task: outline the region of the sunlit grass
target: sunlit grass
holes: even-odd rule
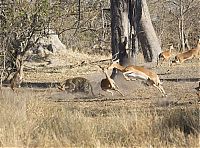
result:
[[[74,146],[79,147],[83,146],[84,147],[131,147],[135,146],[142,147],[181,147],[185,146],[194,147],[199,147],[199,111],[198,106],[190,108],[185,107],[181,109],[170,108],[156,109],[151,108],[147,109],[138,109],[131,107],[123,107],[108,106],[104,108],[96,106],[91,106],[87,104],[70,102],[66,103],[57,103],[46,99],[46,94],[26,92],[22,95],[3,91],[0,98],[0,146],[5,147],[11,146],[14,147],[23,147],[27,146],[32,147],[70,147]]]

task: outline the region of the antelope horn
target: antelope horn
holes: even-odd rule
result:
[[[118,60],[118,56],[116,55],[119,55],[119,52],[115,53],[112,57],[112,62]]]

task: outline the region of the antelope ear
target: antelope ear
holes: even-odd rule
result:
[[[101,65],[97,65],[98,67],[102,69],[103,67]]]

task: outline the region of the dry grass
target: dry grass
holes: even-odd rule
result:
[[[145,87],[138,81],[129,83],[117,77],[116,82],[120,88],[127,96],[123,97],[116,95],[112,97],[107,94],[101,99],[105,101],[99,101],[98,98],[85,99],[80,99],[78,94],[74,95],[63,92],[58,92],[55,88],[51,89],[47,88],[43,89],[25,87],[14,93],[8,88],[3,88],[0,94],[0,147],[94,147],[200,147],[199,138],[200,127],[199,126],[199,107],[197,103],[197,96],[195,91],[196,83],[192,78],[199,78],[199,64],[195,62],[189,62],[182,65],[175,66],[170,68],[170,72],[166,74],[168,68],[164,67],[156,68],[155,71],[159,73],[162,79],[166,79],[163,85],[169,95],[167,98],[160,98],[159,93],[152,88]],[[53,58],[53,64],[42,66],[38,63],[27,63],[26,67],[36,67],[25,72],[25,82],[58,82],[70,77],[79,76],[83,76],[91,80],[96,96],[100,92],[99,83],[104,76],[95,64],[88,64],[70,69],[66,66],[79,64],[82,62],[88,63],[104,59],[108,59],[110,57],[95,55],[90,55],[70,50],[65,54]],[[183,81],[188,78],[191,78],[191,82]],[[56,100],[62,100],[67,102],[53,102]],[[169,104],[178,101],[174,106]],[[178,77],[181,81],[180,82],[176,81]],[[172,79],[172,81],[167,81],[167,79]]]
[[[192,107],[172,108],[137,108],[126,106],[109,105],[104,102],[94,102],[92,105],[91,102],[70,102],[60,103],[51,101],[46,98],[48,92],[38,93],[28,91],[21,94],[12,93],[10,90],[2,90],[0,100],[0,146],[3,147],[54,147],[121,147],[151,147],[181,147],[185,146],[192,147],[199,147],[199,110],[198,105]]]

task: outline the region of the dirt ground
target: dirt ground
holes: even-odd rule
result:
[[[23,93],[27,91],[43,95],[51,101],[56,101],[60,103],[70,102],[74,102],[83,103],[87,106],[94,105],[102,106],[107,105],[122,106],[142,107],[142,108],[154,106],[160,107],[165,106],[186,106],[184,105],[191,106],[198,103],[198,99],[197,92],[195,89],[197,87],[200,80],[200,64],[198,60],[194,59],[186,62],[180,65],[176,65],[172,67],[168,67],[166,63],[159,67],[154,67],[148,64],[144,64],[142,60],[138,61],[137,65],[142,65],[147,68],[154,70],[159,76],[163,84],[162,84],[167,94],[167,97],[163,97],[157,89],[151,86],[146,86],[139,80],[129,82],[125,80],[120,74],[116,76],[115,80],[120,89],[124,96],[122,96],[115,91],[113,96],[109,93],[102,91],[100,87],[100,80],[106,77],[101,70],[97,65],[102,63],[94,61],[98,61],[110,58],[110,57],[95,55],[91,56],[86,54],[73,52],[71,51],[64,55],[60,54],[52,59],[53,62],[49,65],[45,62],[41,63],[34,62],[30,62],[26,63],[25,68],[25,78],[21,88],[17,88],[16,92],[12,92],[9,87],[2,88],[10,93],[16,93],[19,95],[23,95]],[[92,97],[91,94],[87,95],[82,93],[78,93],[74,94],[59,91],[56,87],[58,83],[68,78],[74,77],[81,76],[89,79],[93,87],[95,97]],[[138,57],[141,59],[141,56]]]

